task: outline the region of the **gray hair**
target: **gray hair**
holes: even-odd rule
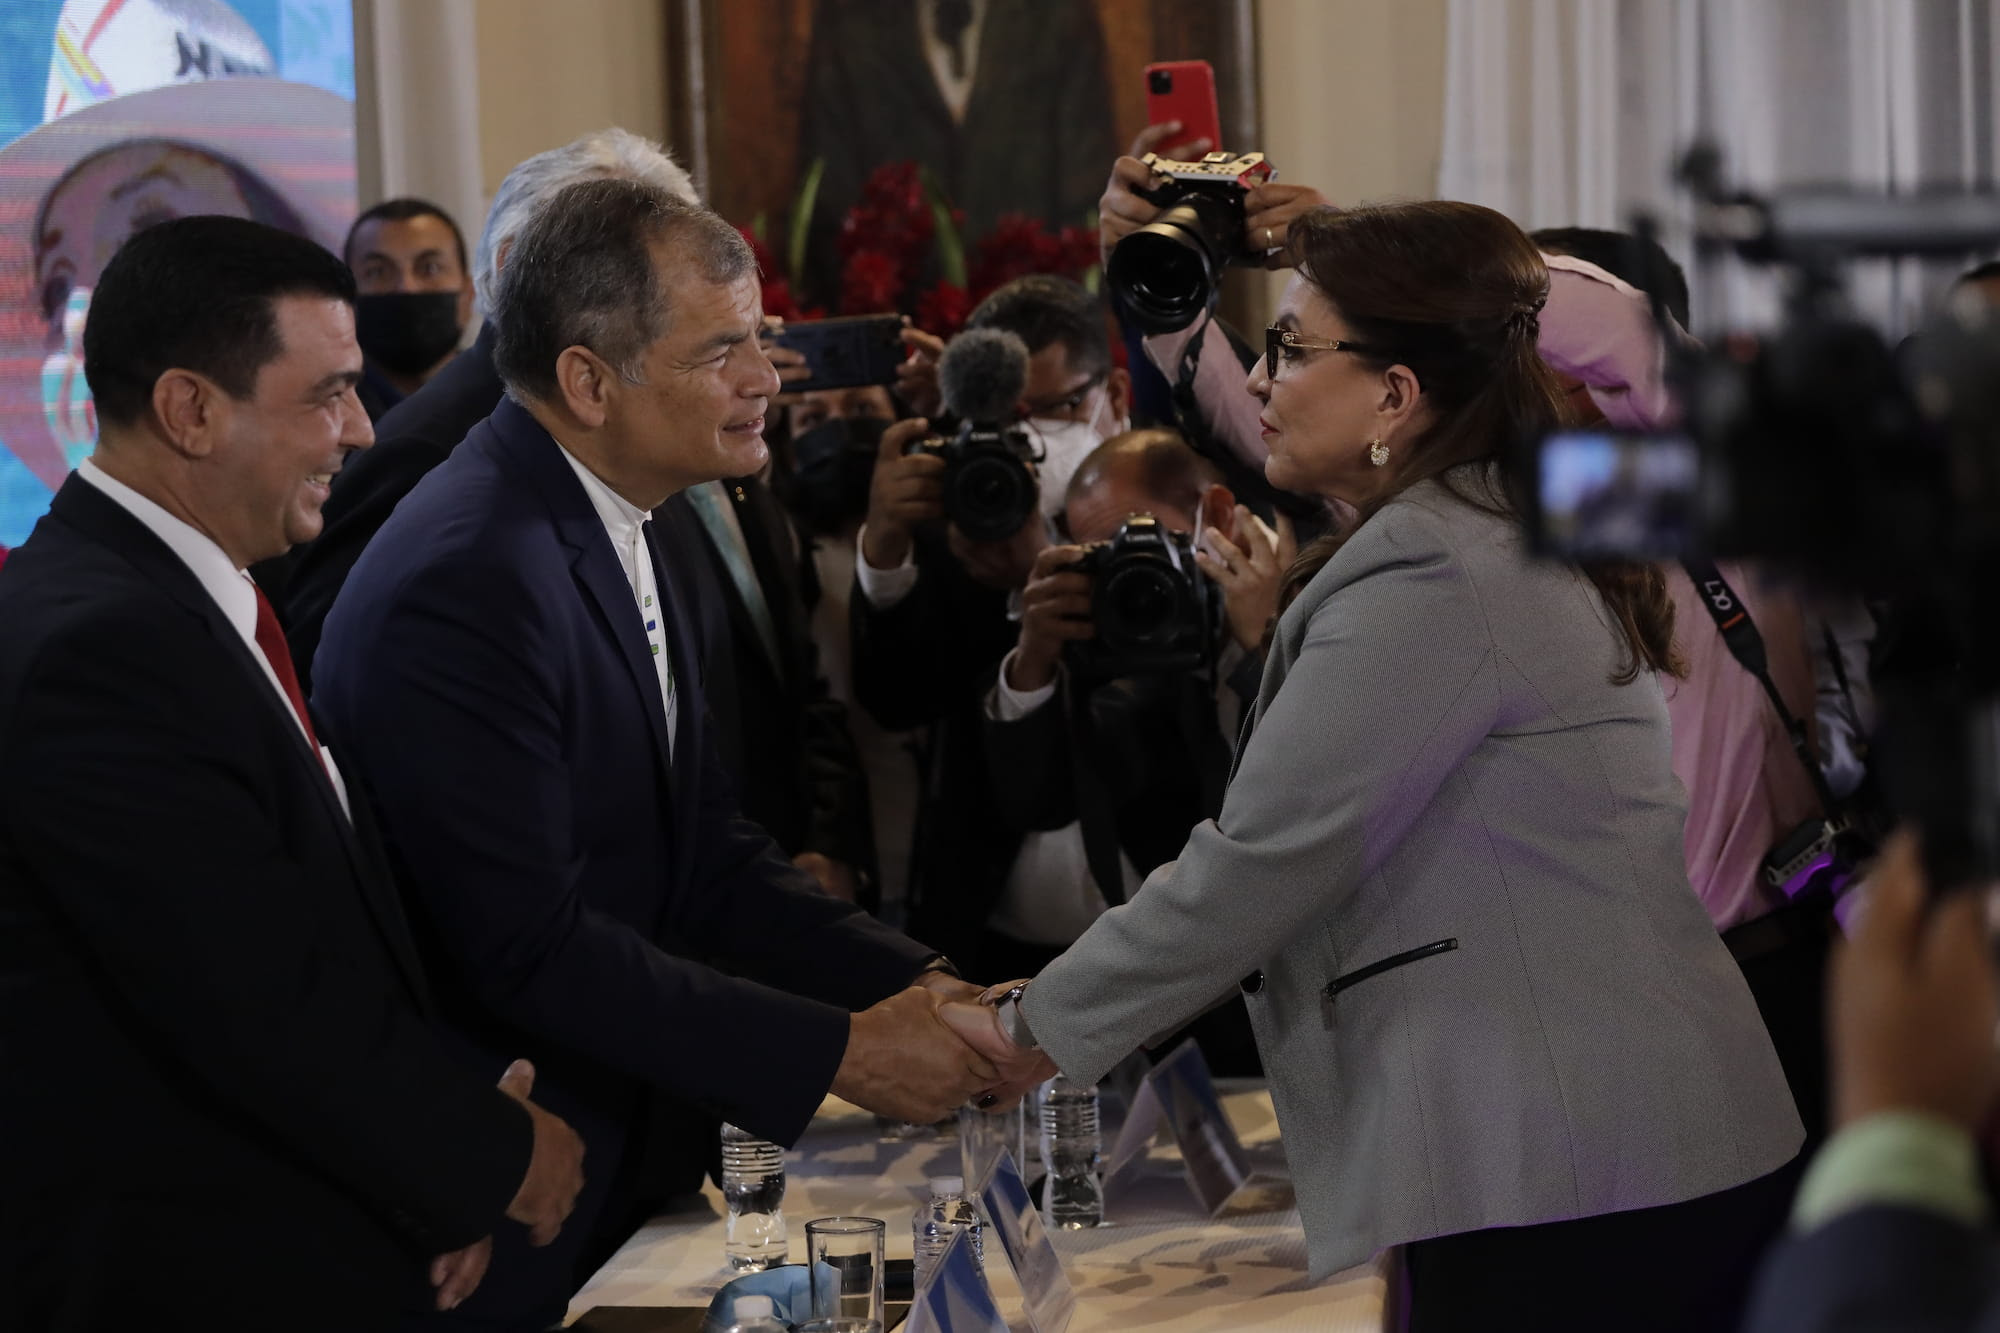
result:
[[[702,202],[690,176],[659,143],[615,126],[584,135],[566,145],[531,156],[515,166],[502,181],[489,210],[473,256],[473,281],[481,304],[490,311],[496,299],[496,279],[500,253],[517,237],[537,208],[564,189],[587,179],[614,178],[643,182],[691,204]]]
[[[491,319],[495,330],[494,363],[501,378],[515,398],[552,400],[560,396],[556,365],[566,348],[581,346],[596,354],[628,382],[641,383],[644,352],[665,332],[671,313],[655,259],[655,249],[667,249],[680,267],[711,283],[732,283],[756,271],[751,248],[734,226],[703,206],[640,180],[599,178],[570,185],[533,212],[517,237],[496,289]]]

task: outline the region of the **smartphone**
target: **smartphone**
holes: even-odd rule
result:
[[[1183,130],[1174,138],[1155,146],[1154,151],[1169,159],[1178,157],[1181,146],[1199,138],[1207,138],[1210,152],[1223,148],[1213,67],[1205,60],[1152,63],[1145,70],[1149,125],[1179,120]]]
[[[775,342],[804,354],[812,374],[811,379],[787,383],[784,392],[806,392],[893,383],[906,351],[901,339],[902,317],[896,314],[881,314],[787,323]]]

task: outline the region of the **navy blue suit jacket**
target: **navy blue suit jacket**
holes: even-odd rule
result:
[[[1747,1329],[1751,1333],[1991,1333],[2000,1330],[2000,1248],[1990,1233],[1922,1209],[1879,1205],[1856,1209],[1806,1233],[1789,1238],[1774,1249],[1761,1274]]]
[[[495,1059],[526,1054],[541,1068],[536,1097],[552,1084],[588,1123],[632,1125],[637,1094],[658,1087],[781,1144],[796,1140],[827,1090],[844,1053],[849,1015],[906,985],[933,953],[812,888],[759,828],[741,819],[715,751],[683,588],[699,554],[695,535],[667,516],[654,523],[665,632],[678,690],[678,735],[670,753],[658,685],[634,598],[600,520],[559,447],[525,409],[509,398],[403,501],[357,563],[327,621],[316,668],[315,703],[369,789],[441,977],[441,1000]],[[590,1143],[596,1168],[607,1162],[602,1141]]]

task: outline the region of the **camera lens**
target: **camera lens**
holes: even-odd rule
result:
[[[1124,563],[1113,569],[1102,586],[1097,614],[1099,636],[1109,643],[1128,648],[1143,648],[1171,639],[1180,600],[1179,585],[1170,570],[1150,560],[1144,562]]]
[[[1230,256],[1240,248],[1242,219],[1240,208],[1210,196],[1195,196],[1166,210],[1151,223],[1121,240],[1113,249],[1106,267],[1106,280],[1145,333],[1167,333],[1186,328],[1203,312]]]
[[[1148,73],[1149,89],[1154,95],[1165,95],[1172,91],[1173,83],[1171,71],[1156,68]]]
[[[983,453],[967,459],[957,470],[950,483],[945,505],[948,515],[966,537],[976,541],[998,540],[1014,535],[1034,509],[1037,494],[1033,477],[1018,459],[1001,453]]]

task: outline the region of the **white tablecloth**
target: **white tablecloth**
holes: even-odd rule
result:
[[[1251,1085],[1221,1081],[1226,1109],[1259,1174],[1216,1220],[1202,1217],[1169,1149],[1155,1149],[1147,1177],[1110,1199],[1110,1224],[1090,1231],[1052,1233],[1078,1298],[1072,1333],[1142,1329],[1173,1333],[1226,1329],[1297,1333],[1379,1333],[1387,1327],[1388,1265],[1383,1259],[1315,1285],[1307,1283],[1305,1247],[1267,1094]],[[871,1115],[830,1098],[800,1144],[788,1155],[786,1209],[793,1262],[804,1259],[804,1222],[823,1215],[861,1214],[886,1221],[888,1258],[911,1256],[910,1215],[926,1198],[928,1177],[960,1172],[956,1138],[884,1142]],[[571,1317],[598,1306],[705,1306],[725,1280],[720,1194],[709,1184],[703,1193],[709,1209],[655,1219],[630,1239],[572,1300]],[[988,1241],[989,1267],[1003,1310],[1020,1326],[1019,1302],[997,1242]]]

